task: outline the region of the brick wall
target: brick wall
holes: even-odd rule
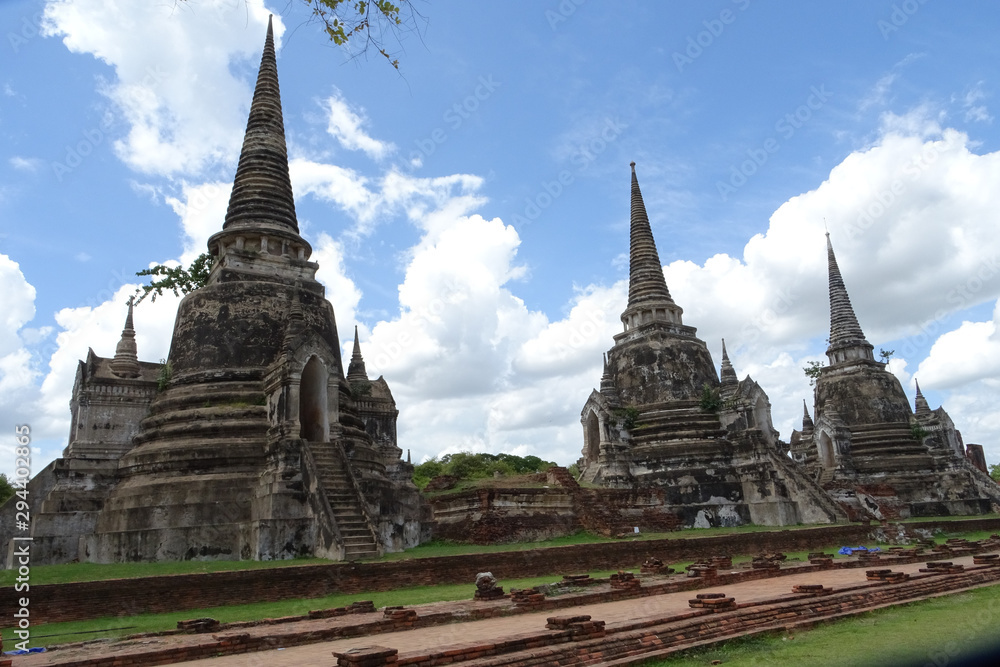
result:
[[[132,579],[31,586],[29,593],[33,624],[91,618],[165,612],[265,601],[321,597],[332,594],[391,590],[420,585],[468,583],[471,597],[477,572],[490,571],[501,580],[552,574],[586,573],[590,571],[635,567],[652,554],[667,563],[695,560],[721,554],[753,554],[766,551],[807,551],[829,546],[866,543],[871,528],[861,525],[841,525],[700,538],[627,541],[389,562],[337,563],[232,572],[148,577]],[[942,529],[952,531],[1000,530],[1000,518],[906,524],[911,528]],[[0,590],[0,616],[9,617],[17,609],[17,599],[23,595],[9,586]]]

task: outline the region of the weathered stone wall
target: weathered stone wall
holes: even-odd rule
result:
[[[832,405],[845,424],[849,426],[896,423],[908,424],[912,415],[912,410],[897,378],[890,373],[881,369],[878,364],[865,364],[846,368],[832,367],[825,368],[817,381],[815,391],[815,407],[817,420],[825,412],[827,405]]]
[[[327,565],[293,566],[271,569],[170,576],[65,584],[31,586],[32,623],[56,622],[91,618],[165,612],[264,601],[320,597],[336,593],[357,593],[436,584],[468,584],[471,597],[477,572],[490,571],[501,580],[516,578],[635,567],[651,555],[669,563],[709,558],[714,555],[809,551],[837,545],[865,543],[872,528],[866,525],[848,525],[699,538],[628,541],[389,562],[334,563]],[[907,528],[955,531],[1000,530],[1000,518],[958,521],[910,523]],[[10,586],[0,589],[0,615],[9,617],[16,609],[18,593]]]
[[[637,406],[673,400],[698,399],[705,383],[712,387],[719,387],[719,380],[711,356],[704,342],[694,337],[684,337],[660,331],[653,328],[635,340],[617,342],[608,353],[609,369],[623,404]]]

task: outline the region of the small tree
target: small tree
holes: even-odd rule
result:
[[[820,361],[808,361],[807,366],[803,368],[805,375],[810,378],[810,386],[814,386],[822,371],[823,365]]]
[[[165,290],[171,290],[176,297],[205,286],[214,261],[211,255],[204,253],[196,258],[187,268],[157,265],[136,273],[137,276],[154,276],[159,278],[137,289],[135,302],[136,306],[148,296],[155,302],[156,297],[162,295]]]
[[[0,473],[0,505],[3,505],[10,497],[14,495],[15,491],[13,486],[5,473]]]
[[[880,349],[880,358],[884,364],[888,364],[891,358],[894,354],[894,350],[890,350]]]
[[[992,478],[1000,484],[1000,464],[992,464],[988,466],[990,472],[989,473]]]

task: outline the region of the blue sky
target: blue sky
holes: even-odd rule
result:
[[[933,406],[944,404],[968,442],[982,443],[991,462],[1000,461],[1000,342],[996,312],[1000,286],[998,130],[995,120],[1000,9],[988,2],[596,2],[423,3],[419,33],[403,34],[399,75],[376,54],[355,58],[326,41],[301,1],[221,0],[150,3],[103,0],[0,2],[0,314],[0,424],[31,423],[37,437],[36,470],[65,446],[73,372],[88,349],[111,356],[137,272],[151,263],[191,260],[222,225],[269,11],[277,16],[279,74],[299,224],[314,247],[345,344],[358,323],[370,374],[385,374],[400,407],[399,444],[416,458],[466,449],[531,453],[569,465],[583,446],[578,411],[599,379],[601,352],[609,348],[626,301],[629,162],[634,159],[671,293],[719,361],[723,336],[739,375],[753,376],[770,395],[776,425],[787,440],[811,391],[801,367],[822,355],[828,322],[824,234],[828,228],[860,321],[874,347],[896,350],[891,367],[912,397],[914,374]],[[141,304],[136,315],[140,358],[155,361],[167,355],[176,299]],[[0,454],[0,469],[10,472],[13,456]]]

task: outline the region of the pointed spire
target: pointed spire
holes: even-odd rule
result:
[[[653,320],[662,320],[681,324],[682,309],[675,304],[668,290],[635,171],[635,162],[631,162],[630,264],[628,305],[621,318],[627,329]]]
[[[632,162],[631,185],[629,306],[642,302],[653,300],[657,301],[664,300],[672,302],[667,286],[637,179],[634,162]]]
[[[347,376],[347,381],[365,381],[369,380],[366,370],[360,347],[358,329],[357,324],[355,327],[353,353],[349,364]]]
[[[932,416],[932,412],[927,401],[921,392],[919,385],[915,377],[914,379],[916,386],[915,409],[914,415],[918,418],[924,418]]]
[[[137,350],[133,320],[133,298],[129,298],[128,303],[128,311],[124,326],[119,343],[117,344],[115,356],[110,363],[111,372],[118,377],[127,378],[135,378],[140,375],[141,371],[137,357]]]
[[[600,383],[600,394],[604,396],[607,400],[609,405],[617,407],[620,403],[620,397],[613,377],[610,371],[607,354],[605,353],[603,359],[603,371]]]
[[[273,36],[272,20],[270,16],[260,67],[233,189],[226,216],[223,230],[235,230],[285,232],[297,235],[298,229],[292,190],[290,181]]]
[[[726,348],[724,338],[722,340],[721,383],[721,389],[723,393],[727,393],[737,387],[739,383],[737,375],[734,368],[729,359]]]
[[[803,435],[809,435],[813,433],[814,429],[814,423],[810,416],[805,399],[803,399],[803,408],[802,431]]]
[[[866,339],[856,317],[843,281],[828,232],[826,236],[828,253],[829,293],[831,320],[829,346],[826,353],[833,364],[855,359],[863,359],[874,360],[873,347]]]

